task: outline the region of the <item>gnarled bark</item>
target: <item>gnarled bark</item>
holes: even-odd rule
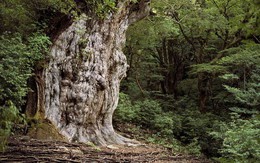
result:
[[[128,26],[135,21],[144,17],[148,12],[148,4],[147,0],[142,0],[137,4],[133,4],[127,1],[117,3],[118,10],[114,13],[104,20],[96,20],[83,14],[78,21],[76,21],[60,34],[54,42],[51,48],[50,62],[44,72],[45,84],[45,117],[51,121],[58,129],[60,133],[71,141],[86,142],[90,141],[102,145],[113,143],[124,144],[132,141],[117,134],[114,130],[112,124],[112,115],[117,106],[118,100],[120,82],[125,75],[127,67],[126,58],[122,51],[125,41],[125,32]]]

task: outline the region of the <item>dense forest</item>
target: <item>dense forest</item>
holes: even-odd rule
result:
[[[131,132],[143,137],[150,142],[159,144],[175,151],[188,153],[199,156],[206,156],[218,162],[257,162],[260,158],[260,66],[260,2],[256,0],[151,0],[148,16],[130,26],[127,31],[124,49],[128,65],[126,76],[120,84],[119,102],[113,118],[115,129],[125,126],[131,126]],[[31,79],[36,76],[38,71],[44,69],[49,61],[50,48],[58,33],[78,19],[82,13],[86,13],[101,20],[106,19],[110,14],[119,10],[116,5],[119,1],[111,0],[39,0],[35,2],[28,0],[1,0],[0,5],[0,125],[0,151],[4,151],[9,136],[16,133],[18,124],[27,128],[37,121],[37,114],[32,118],[27,115],[26,105],[33,88]],[[128,0],[132,4],[138,4],[139,0]],[[130,10],[136,10],[133,6]]]
[[[181,142],[193,152],[198,154],[203,153],[211,157],[221,157],[222,161],[226,160],[237,162],[253,162],[259,158],[259,138],[260,80],[260,49],[259,42],[260,26],[259,11],[260,3],[256,1],[232,0],[181,1],[175,0],[152,1],[152,8],[150,16],[130,27],[128,31],[125,52],[130,66],[126,77],[121,86],[120,101],[116,116],[117,120],[133,123],[142,128],[148,128],[154,130],[153,135],[155,140],[167,144],[173,148],[177,147],[176,140]]]

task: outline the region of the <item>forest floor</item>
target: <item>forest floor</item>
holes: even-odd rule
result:
[[[70,143],[59,141],[44,140],[40,140],[32,139],[27,136],[23,136],[21,137],[11,137],[9,141],[7,149],[4,153],[0,153],[0,162],[27,162],[25,163],[34,162],[71,162],[75,163],[86,162],[99,162],[103,163],[114,162],[125,162],[123,163],[132,162],[161,162],[165,163],[169,162],[174,163],[208,163],[208,160],[188,155],[173,155],[167,150],[157,146],[153,145],[129,146],[120,146],[116,145],[104,147],[98,147],[96,146],[77,143]]]
[[[16,162],[14,163],[21,162],[27,163],[36,162],[67,162],[78,163],[82,162],[101,163],[111,163],[109,162],[126,163],[146,162],[167,163],[210,163],[211,161],[204,158],[186,154],[173,152],[173,151],[163,147],[159,145],[151,144],[144,140],[147,138],[141,138],[145,131],[139,131],[141,130],[134,131],[135,127],[130,125],[131,126],[121,125],[117,125],[118,131],[123,135],[130,138],[134,138],[141,141],[140,143],[141,145],[136,146],[132,145],[110,145],[105,147],[101,147],[91,144],[73,143],[69,143],[65,141],[59,140],[41,140],[32,135],[27,136],[19,134],[15,134],[9,139],[5,153],[0,153],[0,162]]]

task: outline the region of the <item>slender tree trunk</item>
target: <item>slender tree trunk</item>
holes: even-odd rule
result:
[[[142,0],[135,4],[128,1],[121,1],[117,3],[118,10],[114,13],[110,14],[108,19],[102,20],[93,18],[89,20],[89,16],[82,15],[79,19],[58,35],[51,48],[50,60],[44,72],[45,90],[42,92],[45,96],[45,117],[53,123],[62,135],[66,137],[69,141],[86,142],[94,142],[95,144],[104,145],[116,143],[121,144],[132,142],[132,140],[127,139],[117,134],[114,130],[112,124],[112,115],[117,106],[119,95],[119,88],[120,82],[125,76],[127,68],[126,58],[122,51],[125,41],[125,33],[128,26],[132,23],[146,16],[149,10],[148,4],[147,0]]]
[[[199,109],[201,113],[205,113],[207,109],[206,108],[206,104],[208,97],[208,86],[207,84],[208,80],[205,74],[203,73],[199,73],[198,76],[198,82],[199,98]]]
[[[164,75],[164,79],[165,80],[161,81],[161,85],[162,93],[167,94],[173,95],[176,100],[178,95],[177,89],[178,83],[182,78],[184,71],[183,67],[184,67],[183,63],[183,59],[181,54],[173,48],[177,45],[177,41],[173,39],[166,39],[166,37],[163,41],[163,43],[161,49],[157,48],[159,63],[162,69],[164,69],[164,71],[162,73],[163,77]]]
[[[207,111],[207,107],[206,104],[208,100],[209,96],[209,74],[208,74],[205,72],[201,72],[199,73],[198,74],[198,81],[199,101],[199,109],[201,113],[205,113]],[[200,43],[200,47],[197,52],[197,63],[200,64],[204,63],[205,61],[204,48],[203,44],[205,43]]]

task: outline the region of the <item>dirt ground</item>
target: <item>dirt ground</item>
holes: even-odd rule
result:
[[[100,163],[115,163],[144,162],[169,163],[209,163],[210,161],[205,159],[194,157],[196,156],[182,155],[172,155],[171,152],[158,146],[152,145],[128,146],[111,145],[106,147],[98,147],[91,144],[69,143],[61,141],[39,140],[33,139],[27,136],[22,136],[20,137],[14,137],[10,138],[7,149],[4,153],[0,153],[0,162],[22,162],[26,163],[37,162],[66,162],[79,163],[83,162]]]

